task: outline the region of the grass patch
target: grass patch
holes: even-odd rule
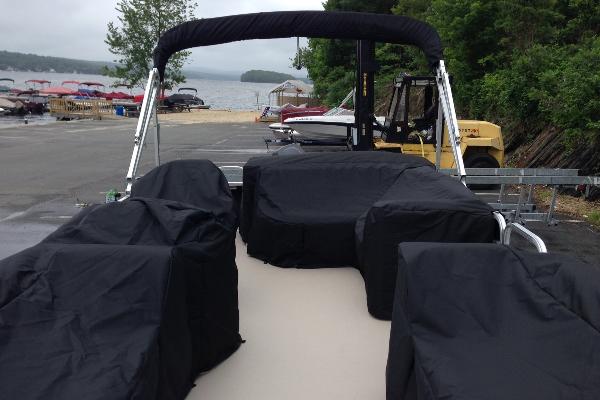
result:
[[[600,202],[591,202],[581,198],[558,194],[556,203],[555,212],[558,213],[567,215],[583,220],[600,229]],[[541,208],[547,210],[551,202],[552,192],[549,188],[540,187],[535,189],[535,197],[537,205]]]
[[[594,225],[598,227],[600,227],[600,211],[593,211],[589,213],[588,217],[588,221]]]

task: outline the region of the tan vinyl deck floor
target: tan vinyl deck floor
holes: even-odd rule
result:
[[[243,242],[237,238],[237,260],[239,275],[240,332],[246,341],[238,351],[220,365],[197,379],[196,386],[186,399],[193,400],[284,400],[385,399],[385,369],[387,357],[390,323],[372,318],[366,309],[366,299],[363,280],[358,270],[351,268],[303,269],[285,269],[269,265],[248,256]]]

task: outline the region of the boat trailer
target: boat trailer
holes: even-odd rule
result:
[[[501,212],[509,222],[544,222],[550,225],[556,225],[559,221],[554,219],[558,190],[562,186],[576,186],[583,185],[588,193],[591,186],[600,186],[600,176],[579,176],[579,170],[573,169],[527,168],[467,168],[466,183],[472,185],[500,185],[497,201],[489,201],[488,204],[497,211]],[[543,186],[551,187],[552,193],[550,204],[546,212],[538,211],[536,206],[533,202],[533,197],[535,186]],[[453,169],[441,169],[440,172],[449,175],[456,175]],[[519,193],[510,192],[515,185]],[[510,199],[516,197],[516,202]]]

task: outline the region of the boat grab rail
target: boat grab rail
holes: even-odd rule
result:
[[[512,233],[515,232],[520,236],[524,238],[529,242],[534,245],[539,253],[547,253],[547,249],[545,244],[543,240],[538,236],[528,229],[522,225],[517,223],[512,222],[507,225],[503,235],[502,242],[504,245],[509,246]]]

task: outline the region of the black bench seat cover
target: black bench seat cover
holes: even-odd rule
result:
[[[404,243],[400,245],[402,261],[399,265],[386,377],[388,400],[479,399],[494,400],[517,399],[571,400],[590,400],[600,398],[600,265],[588,265],[557,254],[542,254],[519,251],[501,245],[485,244]]]
[[[240,230],[247,243],[248,254],[277,266],[302,268],[353,266],[357,264],[354,242],[354,228],[357,218],[379,199],[404,171],[419,167],[434,170],[433,165],[423,158],[382,152],[331,152],[256,158],[251,159],[244,168],[242,209]]]
[[[172,268],[173,259],[169,248],[154,246],[110,246],[82,244],[72,245],[41,244],[0,262],[0,354],[2,399],[158,399],[158,395],[170,399],[183,399],[191,385],[192,356],[190,330],[186,327],[185,283],[181,268]]]
[[[240,344],[235,253],[236,215],[227,215],[227,205],[214,212],[187,202],[138,197],[122,202],[86,208],[36,246],[0,261],[0,397],[14,399],[142,399],[159,400],[184,399],[198,374],[213,367],[233,353]]]
[[[493,216],[493,209],[479,199],[468,189],[454,178],[439,173],[431,169],[422,167],[408,170],[399,176],[394,183],[358,220],[356,226],[356,244],[359,268],[365,281],[368,308],[370,313],[377,318],[390,320],[392,312],[396,275],[398,268],[398,244],[404,242],[438,242],[491,243],[498,235],[498,226]]]

